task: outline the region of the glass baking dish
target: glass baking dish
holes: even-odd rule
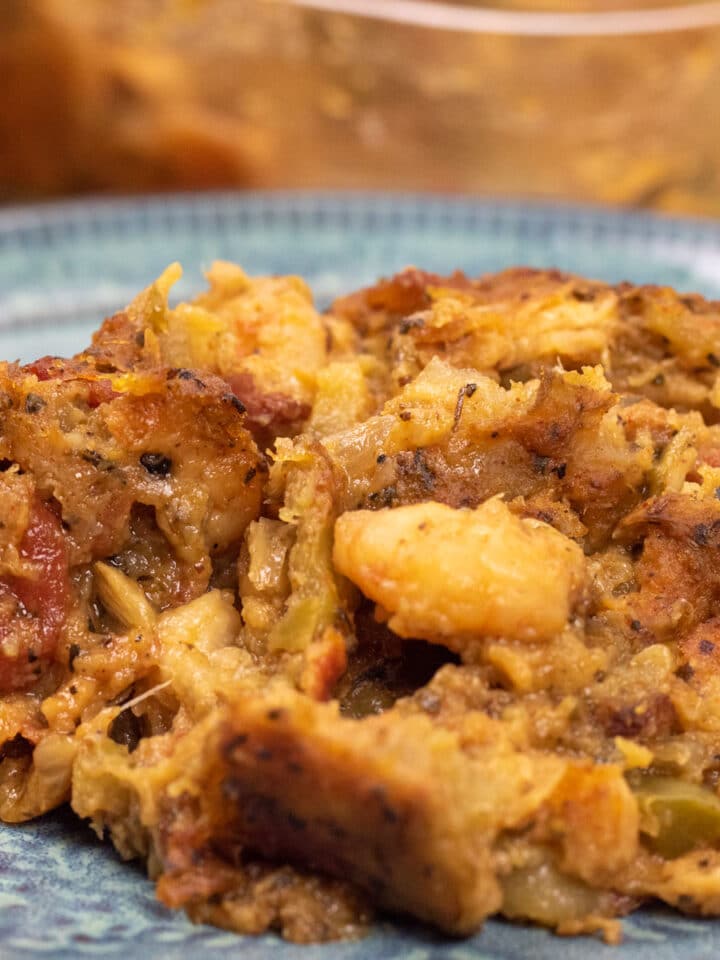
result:
[[[6,0],[0,18],[4,87],[0,109],[0,133],[7,144],[0,157],[0,182],[6,193],[53,193],[86,190],[151,190],[222,186],[380,188],[591,200],[720,216],[720,3],[605,2],[601,0],[480,4],[395,0],[133,0],[117,5],[98,0]]]

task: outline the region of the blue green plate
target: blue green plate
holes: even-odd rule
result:
[[[461,268],[473,275],[517,264],[554,266],[602,279],[662,283],[720,298],[720,224],[589,209],[383,195],[251,194],[213,194],[197,196],[81,202],[8,209],[0,214],[0,358],[28,360],[40,354],[67,354],[80,349],[103,317],[121,307],[171,261],[180,259],[187,271],[175,294],[181,298],[202,286],[202,271],[216,258],[238,260],[250,272],[296,272],[309,280],[322,306],[338,295],[409,264],[441,272]],[[423,927],[398,921],[378,923],[368,938],[359,942],[305,947],[289,946],[273,936],[242,938],[210,927],[192,926],[183,914],[170,912],[155,901],[152,886],[137,866],[125,864],[66,810],[19,827],[0,826],[0,960],[73,960],[84,957],[115,957],[166,960],[217,958],[293,960],[526,960],[696,960],[720,957],[720,921],[687,919],[661,907],[648,907],[624,921],[625,941],[613,949],[591,938],[562,940],[538,929],[493,920],[470,941],[450,941]]]

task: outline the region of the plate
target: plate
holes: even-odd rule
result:
[[[218,258],[237,260],[250,272],[296,272],[308,279],[323,307],[335,296],[410,264],[445,273],[459,267],[472,275],[517,264],[558,267],[601,279],[662,283],[720,298],[720,224],[583,208],[494,203],[474,200],[373,195],[288,194],[227,194],[69,203],[10,209],[0,213],[0,358],[28,360],[40,354],[68,354],[81,348],[103,317],[118,309],[174,259],[185,263],[186,273],[175,292],[180,299],[201,287],[202,269]],[[663,908],[646,908],[624,921],[625,943],[614,950],[590,938],[563,940],[539,929],[492,920],[472,940],[450,941],[423,927],[402,922],[381,922],[363,941],[308,947],[289,946],[273,936],[244,938],[209,927],[194,926],[180,913],[167,911],[154,898],[153,887],[138,866],[125,864],[68,811],[60,811],[28,825],[0,827],[0,956],[4,960],[142,956],[146,960],[180,960],[184,957],[292,960],[542,960],[696,960],[720,956],[720,921],[688,919]]]

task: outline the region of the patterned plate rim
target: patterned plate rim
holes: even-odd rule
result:
[[[720,220],[672,215],[652,211],[584,204],[550,202],[531,199],[497,199],[460,195],[377,192],[287,190],[283,191],[218,191],[84,198],[9,206],[0,212],[0,242],[53,246],[59,233],[83,227],[91,231],[125,231],[130,224],[137,231],[161,224],[170,228],[179,222],[214,221],[220,223],[259,222],[271,228],[276,223],[319,228],[329,227],[424,226],[443,224],[471,232],[481,227],[496,232],[590,234],[602,237],[610,233],[630,242],[650,239],[715,246],[720,245]]]

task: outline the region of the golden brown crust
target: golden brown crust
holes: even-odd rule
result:
[[[718,409],[713,400],[720,345],[720,303],[693,296],[683,296],[666,287],[602,284],[555,270],[516,268],[471,281],[458,273],[444,278],[411,269],[353,296],[336,301],[333,310],[353,323],[383,356],[399,386],[418,373],[435,352],[454,365],[473,367],[493,376],[527,380],[558,359],[569,369],[600,362],[617,392],[644,395],[660,406],[700,410],[709,422],[716,422]]]
[[[517,269],[476,280],[411,270],[338,301],[322,319],[298,278],[249,278],[233,264],[215,264],[207,293],[171,309],[166,300],[176,267],[102,326],[89,349],[69,362],[50,358],[0,369],[0,509],[8,519],[0,530],[0,816],[25,820],[70,797],[76,811],[110,834],[122,855],[146,858],[162,900],[196,919],[249,933],[274,928],[298,942],[358,935],[366,925],[368,901],[466,935],[494,913],[543,923],[563,933],[598,932],[617,942],[617,918],[652,896],[693,913],[718,914],[720,627],[720,550],[719,306],[663,288],[610,286],[554,271]]]

